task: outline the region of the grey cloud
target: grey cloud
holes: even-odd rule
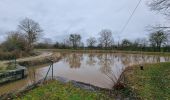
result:
[[[0,10],[1,15],[0,18],[0,30],[1,32],[0,39],[3,39],[5,32],[16,29],[19,21],[26,17],[32,18],[34,20],[40,23],[44,31],[45,37],[51,38],[54,40],[60,40],[69,34],[76,32],[80,32],[85,41],[86,38],[92,36],[96,37],[100,31],[100,30],[105,28],[110,29],[115,32],[114,37],[122,36],[120,37],[125,38],[133,39],[137,37],[142,37],[146,36],[145,26],[152,24],[163,23],[164,17],[158,14],[156,14],[150,11],[149,10],[146,4],[147,0],[143,0],[132,19],[128,26],[122,34],[119,33],[123,26],[126,22],[132,11],[137,4],[138,0],[83,0],[1,0],[0,5],[1,9]]]

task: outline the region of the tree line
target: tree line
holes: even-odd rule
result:
[[[56,41],[56,43],[50,43],[50,39],[49,41],[42,42],[37,44],[36,47],[39,48],[48,48],[65,49],[96,49],[113,50],[122,50],[139,51],[146,51],[161,52],[161,51],[165,52],[169,52],[170,50],[170,46],[168,33],[164,32],[163,30],[159,30],[151,33],[148,35],[148,38],[139,38],[133,41],[132,41],[128,39],[124,39],[120,41],[115,42],[113,37],[113,33],[112,31],[108,29],[105,29],[100,32],[99,33],[99,38],[93,37],[89,37],[84,44],[82,41],[82,37],[81,35],[76,33],[77,34],[70,34],[67,39],[64,39],[63,42],[60,42]]]
[[[102,30],[98,33],[99,37],[100,38],[93,37],[89,37],[86,41],[86,43],[83,43],[82,38],[83,38],[79,33],[71,34],[65,39],[61,42],[56,41],[56,43],[52,43],[50,39],[46,38],[43,42],[37,42],[38,40],[42,35],[43,30],[41,28],[38,22],[35,22],[34,20],[27,18],[25,18],[19,23],[17,31],[11,31],[7,33],[8,35],[5,41],[1,44],[1,48],[4,50],[9,52],[16,51],[21,52],[19,51],[24,51],[28,53],[32,53],[30,52],[33,51],[34,47],[39,48],[47,48],[66,49],[97,49],[122,50],[141,51],[147,51],[162,52],[160,51],[168,52],[170,51],[169,36],[167,31],[162,30],[158,30],[153,32],[148,35],[148,38],[139,38],[133,41],[132,41],[128,39],[124,39],[120,41],[114,41],[114,37],[112,31],[108,29],[104,29]]]
[[[25,52],[25,54],[31,54],[34,48],[48,48],[69,49],[83,49],[81,48],[90,49],[107,49],[122,50],[143,51],[151,51],[162,52],[160,51],[169,52],[170,50],[170,45],[169,40],[170,42],[169,31],[170,27],[166,26],[164,26],[154,27],[155,31],[151,32],[148,36],[148,38],[139,38],[135,40],[132,41],[127,39],[124,39],[120,41],[115,42],[114,40],[113,33],[112,31],[108,29],[104,29],[99,32],[99,38],[93,37],[89,37],[86,41],[86,43],[83,43],[82,40],[83,37],[78,33],[72,34],[61,42],[52,43],[50,39],[44,39],[44,41],[39,43],[37,42],[42,35],[43,31],[38,22],[36,22],[33,20],[28,18],[24,18],[19,24],[17,30],[7,32],[8,35],[4,42],[0,44],[0,55],[3,54],[1,51],[13,52],[16,54],[18,51],[18,54],[22,54],[22,52]],[[163,14],[169,18],[170,14],[170,1],[168,0],[151,0],[148,4],[151,10],[157,11]]]

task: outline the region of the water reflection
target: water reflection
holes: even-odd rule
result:
[[[73,53],[69,55],[65,55],[64,60],[67,64],[68,62],[70,66],[70,68],[80,68],[81,64],[82,59],[83,61],[83,56],[82,58],[83,54],[82,54]]]
[[[116,83],[119,78],[121,74],[125,69],[127,67],[133,65],[147,63],[152,63],[161,62],[170,61],[170,58],[168,57],[164,57],[149,55],[134,54],[130,54],[108,53],[88,53],[84,54],[80,53],[67,53],[69,54],[64,54],[63,61],[61,61],[57,64],[54,66],[56,66],[56,70],[61,70],[61,72],[56,71],[60,74],[55,74],[58,76],[60,76],[68,78],[74,80],[81,81],[87,83],[91,83],[91,84],[106,88],[110,88]],[[60,68],[59,67],[57,67],[62,65],[64,67]],[[104,82],[100,84],[99,81],[100,79],[100,83],[102,81]],[[78,70],[72,70],[76,68]],[[93,76],[90,76],[90,74],[93,74]],[[110,84],[108,85],[106,87],[106,84]],[[92,82],[92,81],[96,81],[97,82]],[[65,73],[67,74],[62,74]]]
[[[116,76],[117,74],[113,72],[111,65],[112,65],[116,64],[114,62],[116,61],[113,61],[117,58],[115,56],[107,54],[102,55],[98,56],[99,62],[100,67],[101,65],[100,69],[101,73],[102,73],[108,77],[105,77],[109,79],[113,82],[113,86],[115,82],[116,82],[117,78]],[[115,67],[117,67],[116,65]]]
[[[69,79],[91,84],[97,86],[104,88],[108,88],[109,89],[113,87],[113,86],[117,81],[126,67],[133,65],[147,63],[165,62],[170,61],[170,57],[165,57],[153,55],[130,54],[113,53],[62,53],[62,59],[58,62],[54,64],[54,75],[64,77]],[[8,90],[8,91],[21,88],[40,79],[44,78],[49,67],[49,66],[38,66],[34,67],[30,67],[29,70],[29,75],[26,79],[18,81],[8,84],[4,86],[0,86],[0,94],[2,89],[3,93],[4,93]],[[48,75],[51,75],[51,71],[50,74]],[[9,89],[10,86],[10,90],[7,89]]]
[[[115,64],[111,62],[113,61],[111,58],[109,54],[105,54],[103,55],[104,54],[97,56],[99,60],[99,64],[97,64],[101,66],[100,69],[102,73],[106,74],[111,72],[112,71],[111,68],[111,64]]]
[[[4,85],[0,85],[0,95],[10,92],[13,92],[14,90],[14,92],[23,88],[29,85],[34,83],[35,82],[39,80],[37,80],[39,75],[38,76],[37,69],[38,68],[42,66],[34,66],[30,68],[28,68],[28,76],[24,79],[12,82],[5,85],[4,83]]]
[[[95,55],[96,54],[90,53],[88,56],[88,58],[86,62],[86,64],[90,66],[94,66],[96,62]]]

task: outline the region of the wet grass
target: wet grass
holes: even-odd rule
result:
[[[43,86],[41,86],[37,88],[30,91],[23,96],[19,98],[16,98],[16,100],[113,100],[113,98],[112,98],[108,95],[107,95],[103,92],[101,92],[97,91],[99,92],[85,90],[78,88],[77,88],[70,83],[66,83],[64,84],[58,81],[54,81],[50,82]]]
[[[166,100],[170,99],[170,64],[168,61],[167,63],[149,64],[145,64],[144,66],[144,70],[140,70],[140,68],[136,66],[130,67],[125,73],[126,78],[128,83],[127,86],[131,88],[138,98],[148,100]]]

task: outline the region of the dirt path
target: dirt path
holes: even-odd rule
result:
[[[43,51],[45,52],[41,52],[41,54],[37,56],[30,57],[22,58],[17,59],[18,62],[23,61],[35,60],[36,59],[47,57],[51,56],[53,53],[51,52]]]
[[[19,62],[27,61],[34,60],[41,58],[43,58],[51,56],[53,53],[51,52],[45,51],[41,51],[41,54],[37,56],[34,56],[22,58],[17,59],[16,61]],[[7,63],[11,61],[12,60],[7,60],[5,61],[0,61],[0,65],[5,65]],[[3,66],[0,66],[1,67]]]

